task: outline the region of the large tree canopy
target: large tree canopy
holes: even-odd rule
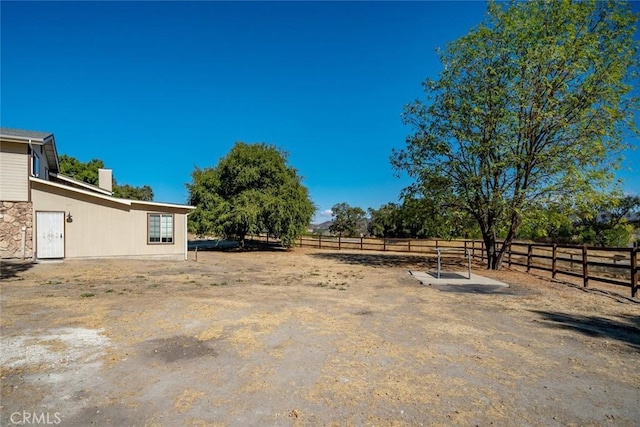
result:
[[[334,205],[331,210],[332,212],[332,223],[329,229],[330,232],[344,236],[350,237],[359,236],[365,232],[366,232],[366,222],[365,211],[359,207],[353,207],[348,204],[343,202]]]
[[[285,152],[266,144],[247,144],[238,141],[226,157],[222,158],[216,167],[202,169],[196,168],[192,174],[192,183],[186,185],[189,191],[189,203],[197,208],[190,217],[190,230],[200,235],[214,234],[230,238],[237,238],[243,243],[246,234],[264,232],[281,239],[284,246],[291,246],[297,237],[306,230],[315,211],[315,207],[309,197],[307,189],[301,184],[301,178],[295,169],[287,165]]]
[[[600,246],[627,246],[632,237],[633,231],[633,226],[627,222],[629,219],[633,218],[640,213],[640,196],[618,196],[602,202],[594,203],[584,207],[582,211],[578,212],[578,222],[577,227],[583,239],[587,243],[594,244]]]
[[[423,84],[427,99],[406,105],[402,120],[415,130],[407,139],[405,149],[393,153],[392,162],[397,169],[406,171],[417,180],[412,189],[426,197],[437,198],[444,208],[461,209],[470,213],[477,222],[487,247],[489,268],[499,269],[505,249],[512,240],[529,208],[560,199],[570,200],[575,194],[588,199],[590,194],[610,188],[614,171],[619,165],[619,154],[626,147],[625,138],[638,132],[632,117],[639,106],[632,87],[637,82],[638,44],[633,38],[637,18],[625,2],[584,0],[580,1],[542,1],[502,3],[489,3],[486,21],[449,45],[441,55],[444,68],[438,80],[427,79]],[[507,243],[497,250],[496,240],[500,234]]]
[[[68,155],[61,155],[59,158],[60,172],[65,175],[92,185],[98,185],[98,170],[105,167],[103,161],[99,159],[93,159],[86,163]],[[117,183],[115,177],[112,177],[112,185],[113,195],[120,198],[147,201],[152,201],[154,197],[153,191],[151,187],[147,185],[139,187],[132,186],[128,184],[121,185]]]
[[[449,239],[459,237],[471,238],[478,236],[472,218],[464,211],[449,209],[444,209],[432,199],[408,197],[403,198],[403,204],[388,203],[377,209],[369,209],[370,220],[368,229],[370,234],[378,237],[415,238],[442,238]]]

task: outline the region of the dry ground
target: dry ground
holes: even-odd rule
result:
[[[512,284],[506,291],[479,293],[477,289],[424,287],[406,273],[408,269],[425,270],[431,268],[424,256],[369,252],[300,250],[288,252],[198,252],[198,261],[178,262],[127,260],[91,260],[35,265],[4,264],[1,294],[1,425],[8,425],[46,414],[50,424],[71,425],[229,425],[233,426],[294,425],[534,425],[638,425],[640,420],[640,303],[625,296],[629,289],[621,288],[618,294],[580,288],[519,272],[486,272],[479,267],[474,271]]]

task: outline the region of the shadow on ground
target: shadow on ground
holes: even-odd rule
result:
[[[355,265],[382,267],[402,267],[417,266],[421,268],[436,268],[436,258],[423,255],[370,254],[362,253],[350,253],[328,252],[326,253],[315,253],[310,255],[313,257],[341,262],[348,264]],[[449,269],[466,268],[466,263],[462,260],[448,260],[446,268]]]
[[[542,323],[552,327],[576,331],[592,337],[598,337],[612,339],[628,344],[636,350],[640,350],[640,316],[618,316],[619,320],[614,320],[597,316],[586,316],[574,314],[567,314],[552,312],[531,310],[542,317]]]
[[[13,279],[18,277],[20,273],[28,270],[33,267],[34,263],[30,261],[2,261],[0,264],[0,279],[5,280]]]
[[[442,292],[461,293],[488,295],[521,295],[521,293],[514,291],[511,287],[507,288],[503,286],[480,285],[476,284],[470,284],[466,285],[430,285],[434,288]]]
[[[605,290],[597,287],[599,285],[592,285],[588,287],[571,283],[567,283],[569,287],[577,289],[583,292],[595,294],[610,298],[618,302],[623,303],[627,303],[640,304],[640,300],[632,297],[626,296],[619,292]]]
[[[237,241],[226,240],[210,239],[204,240],[188,240],[188,250],[210,251],[215,250],[224,250],[235,249],[239,246]]]
[[[441,271],[439,277],[437,272],[438,271],[434,272],[430,272],[426,273],[428,274],[434,278],[447,279],[469,279],[468,275],[464,275],[459,273],[451,272],[447,272]]]
[[[190,240],[188,243],[188,250],[191,251],[234,251],[252,251],[256,250],[263,251],[278,251],[287,250],[278,242],[269,242],[249,240],[245,240],[244,247],[241,247],[239,241],[229,240]]]

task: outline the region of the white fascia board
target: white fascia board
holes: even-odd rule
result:
[[[130,200],[122,199],[117,198],[96,193],[96,192],[84,190],[73,187],[67,185],[56,183],[38,178],[33,177],[29,177],[29,180],[34,182],[69,191],[98,198],[104,200],[128,206],[132,205]]]
[[[152,206],[161,207],[176,208],[190,210],[194,210],[197,208],[194,206],[176,204],[157,202],[144,201],[128,199],[119,199],[121,200],[125,200],[133,204],[138,204]]]
[[[42,145],[46,143],[44,139],[40,138],[28,137],[20,136],[5,134],[0,134],[0,139],[8,142],[23,143],[28,144],[30,143],[36,145]]]
[[[46,144],[46,142],[50,141],[51,143],[51,149],[55,162],[55,167],[56,171],[60,171],[59,161],[56,144],[55,143],[55,139],[52,133],[47,139],[45,139],[43,143]],[[47,149],[47,145],[45,145],[45,152]]]
[[[75,179],[61,174],[55,173],[51,173],[50,175],[67,182],[78,185],[93,191],[101,193],[105,195],[112,196],[112,192],[90,184]]]

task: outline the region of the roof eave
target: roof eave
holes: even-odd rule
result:
[[[190,210],[194,210],[197,208],[194,206],[177,204],[158,202],[145,201],[128,199],[120,199],[123,200],[127,200],[133,204],[138,204],[152,206],[172,208]]]
[[[38,183],[69,191],[105,200],[124,205],[129,206],[131,205],[131,202],[125,199],[121,199],[101,194],[91,191],[79,189],[68,185],[61,184],[38,178],[33,177],[29,177],[29,180]]]
[[[59,165],[59,161],[57,153],[57,149],[55,143],[55,139],[52,133],[51,135],[44,139],[43,148],[47,156],[50,171],[52,171],[55,173],[59,172],[60,168]],[[49,161],[50,158],[53,161]]]
[[[105,195],[92,191],[80,189],[66,185],[49,181],[34,177],[29,177],[30,181],[43,184],[81,194],[94,197],[128,206],[135,205],[133,204],[140,205],[150,206],[187,210],[193,210],[197,208],[193,206],[158,202],[154,202],[135,200],[118,198],[111,196]]]
[[[113,196],[113,192],[107,190],[97,186],[86,183],[59,173],[52,173],[54,177],[70,183],[84,187],[91,191],[97,192],[109,196]]]

